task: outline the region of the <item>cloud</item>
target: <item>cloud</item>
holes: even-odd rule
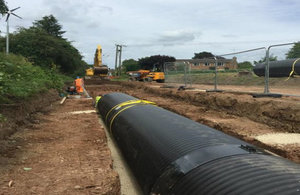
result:
[[[104,53],[109,54],[104,59],[109,66],[114,67],[115,44],[124,44],[129,46],[124,48],[123,59],[135,58],[135,59],[156,54],[170,55],[179,58],[191,58],[195,52],[208,51],[216,54],[220,54],[249,49],[273,44],[300,40],[299,30],[300,0],[230,0],[222,1],[200,0],[142,0],[114,0],[110,1],[80,0],[9,0],[9,8],[22,6],[16,13],[25,19],[12,18],[10,22],[11,32],[18,26],[29,27],[34,20],[38,20],[47,15],[53,14],[66,32],[63,37],[73,41],[78,50],[84,55],[87,62],[92,63],[94,51],[98,43],[102,45]],[[5,33],[6,25],[2,18],[0,25],[0,30]]]
[[[158,42],[160,42],[165,45],[170,45],[177,44],[181,43],[190,42],[194,40],[195,40],[196,36],[195,36],[194,32],[187,31],[183,30],[177,30],[173,31],[166,31],[161,34],[158,39]]]
[[[237,38],[240,36],[233,34],[225,34],[223,35],[222,36],[222,37],[227,38]]]

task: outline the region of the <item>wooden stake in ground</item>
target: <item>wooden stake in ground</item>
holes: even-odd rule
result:
[[[60,104],[62,105],[65,101],[67,97],[65,97],[61,100]]]
[[[13,183],[13,180],[12,180],[8,183],[8,187],[12,187]]]

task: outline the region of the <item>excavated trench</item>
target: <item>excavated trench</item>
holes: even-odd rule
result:
[[[70,101],[65,105],[70,112],[75,113],[70,117],[66,117],[71,122],[67,124],[65,116],[56,113],[68,111],[59,109],[46,114],[40,113],[36,119],[33,115],[39,107],[50,104],[47,98],[37,98],[30,104],[22,106],[17,105],[20,109],[11,108],[4,105],[5,109],[1,106],[2,111],[18,118],[8,117],[8,122],[12,121],[14,125],[7,132],[1,125],[2,136],[7,136],[18,130],[16,134],[7,140],[7,149],[2,143],[2,151],[6,151],[2,157],[2,175],[4,179],[0,184],[4,192],[27,192],[31,190],[41,192],[47,184],[53,189],[64,191],[66,187],[65,182],[52,183],[58,176],[61,181],[71,182],[67,188],[73,192],[100,192],[104,190],[108,192],[120,193],[118,175],[111,171],[111,164],[110,153],[106,146],[106,140],[103,129],[93,122],[96,114],[83,112],[84,108],[91,109],[91,103],[74,104]],[[85,84],[89,93],[92,97],[114,92],[122,92],[138,98],[154,102],[160,107],[191,119],[191,124],[196,121],[235,137],[241,139],[239,143],[247,142],[271,151],[295,162],[300,163],[300,148],[299,139],[290,139],[287,135],[298,136],[300,131],[300,115],[299,98],[289,98],[273,99],[269,98],[255,99],[248,95],[225,93],[204,93],[192,91],[178,91],[174,89],[165,89],[153,84],[121,82],[92,81]],[[172,189],[175,192],[182,193],[186,182],[190,178],[196,178],[197,182],[190,186],[189,191],[197,188],[200,173],[206,170],[211,170],[215,167],[220,167],[218,174],[212,171],[209,173],[224,175],[228,171],[221,169],[224,164],[231,164],[230,160],[225,162],[216,160],[214,164],[200,167],[186,176],[182,177]],[[80,185],[72,180],[68,180],[69,175],[67,169],[76,169],[81,166],[81,175],[83,179],[79,181]],[[257,162],[250,158],[243,160],[246,164],[250,162],[256,164],[268,162],[264,165],[273,164],[273,160],[269,161],[260,155]],[[25,130],[19,129],[27,120],[30,125]],[[24,167],[34,168],[26,174],[22,171]],[[94,118],[86,118],[78,115],[77,110],[84,115],[88,115]],[[215,192],[220,189],[210,186],[209,192]],[[163,187],[157,182],[157,188],[152,192],[157,192]],[[65,154],[70,156],[64,159],[57,152]],[[246,172],[245,176],[249,175],[252,170],[245,168]],[[92,164],[98,171],[90,172]],[[252,183],[242,177],[239,181]],[[177,162],[176,157],[166,162]],[[51,169],[59,163],[54,173]],[[280,172],[279,166],[271,168]],[[42,180],[34,174],[47,178]],[[25,154],[29,155],[27,160],[23,158]],[[75,179],[82,178],[77,175],[73,175]],[[86,152],[85,146],[89,147],[89,153]],[[50,96],[54,99],[58,96],[54,94]],[[13,180],[12,187],[7,186]],[[241,161],[234,158],[235,163]],[[44,166],[44,162],[52,165]],[[271,142],[271,137],[277,137]],[[79,166],[69,166],[75,163]],[[123,194],[132,194],[130,191]],[[98,168],[101,163],[102,169]],[[140,172],[144,171],[142,166]],[[277,133],[281,133],[279,138]],[[69,139],[73,141],[63,141]],[[79,152],[77,156],[73,154]],[[45,167],[50,168],[45,171]],[[163,166],[160,170],[165,170]],[[59,172],[65,174],[55,174]],[[74,149],[74,143],[77,149]],[[148,180],[143,182],[147,184]],[[36,156],[35,160],[31,159]],[[247,185],[246,189],[251,186]]]
[[[109,132],[115,139],[122,153],[143,190],[143,194],[224,194],[228,193],[237,194],[254,194],[259,193],[263,194],[278,193],[297,194],[300,190],[300,165],[284,159],[280,157],[272,155],[252,145],[223,133],[207,126],[200,124],[179,115],[156,106],[153,102],[138,99],[123,93],[110,93],[102,96],[97,105],[99,113]]]
[[[297,98],[286,98],[276,99],[268,98],[254,99],[251,95],[246,95],[226,93],[202,93],[190,91],[178,91],[175,89],[168,89],[160,88],[148,84],[127,82],[106,82],[87,83],[87,88],[91,96],[101,95],[113,92],[122,92],[138,98],[155,102],[159,106],[201,123],[222,131],[228,134],[269,150],[279,155],[292,160],[296,162],[300,162],[300,143],[284,144],[270,144],[261,141],[255,137],[267,134],[280,133],[300,133],[300,105]]]

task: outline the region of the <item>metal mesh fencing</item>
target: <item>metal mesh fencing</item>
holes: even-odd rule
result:
[[[164,64],[165,79],[165,83],[170,86],[179,87],[177,86],[192,87],[191,68],[191,67],[190,63],[186,62],[182,61],[184,62],[169,62]]]
[[[265,47],[259,47],[261,48],[256,48],[220,55],[217,61],[221,61],[220,57],[221,58],[230,59],[235,59],[235,60],[236,66],[232,66],[230,69],[224,70],[217,69],[215,73],[214,80],[214,88],[210,91],[219,91],[217,90],[224,91],[244,92],[257,93],[262,93],[264,90],[264,77],[259,77],[253,73],[253,68],[256,64],[265,60],[266,55],[266,51]]]
[[[297,56],[293,55],[288,55],[292,53],[292,48],[295,43],[286,43],[282,44],[273,45],[269,46],[267,50],[266,55],[267,60],[265,64],[265,75],[266,80],[264,93],[268,93],[283,94],[294,96],[300,96],[300,76],[299,78],[300,70],[300,60]],[[282,77],[277,78],[275,73],[280,73]],[[276,61],[271,61],[275,58],[276,56]]]
[[[283,44],[273,45],[267,47],[263,47],[240,51],[219,55],[212,58],[200,59],[194,59],[178,60],[175,62],[165,64],[166,85],[192,87],[200,90],[213,91],[229,91],[261,94],[268,95],[274,95],[279,94],[300,96],[300,77],[298,77],[297,68],[300,68],[300,59],[286,60],[288,56],[287,55],[295,43],[287,43]],[[280,72],[282,70],[288,73],[282,77],[274,77],[274,66],[287,66],[282,69],[276,69]],[[255,71],[259,66],[263,67],[260,74]]]

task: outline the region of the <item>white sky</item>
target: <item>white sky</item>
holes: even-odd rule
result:
[[[19,26],[26,27],[31,26],[33,21],[41,19],[45,15],[54,15],[62,26],[65,31],[64,37],[73,42],[74,46],[81,52],[86,62],[92,63],[95,50],[98,44],[102,45],[104,55],[103,62],[114,68],[115,44],[123,44],[128,46],[123,49],[122,60],[131,58],[136,59],[157,54],[173,56],[178,59],[193,57],[195,52],[208,51],[218,55],[226,53],[234,52],[281,43],[300,41],[300,27],[299,23],[300,13],[300,0],[294,0],[183,0],[82,0],[6,0],[10,9],[21,6],[15,13],[23,18],[22,20],[12,16],[10,20],[11,33]],[[236,55],[239,61],[246,60],[257,60],[265,55],[263,50],[242,55]],[[283,58],[289,47],[274,49],[271,53]],[[4,36],[6,31],[6,24],[3,17],[0,22],[1,35]]]

